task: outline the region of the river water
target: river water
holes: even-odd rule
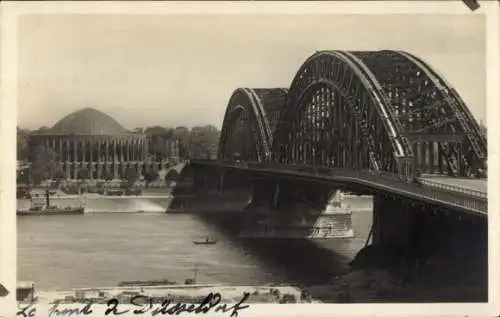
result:
[[[276,283],[320,283],[346,271],[348,262],[364,245],[372,219],[372,212],[353,212],[353,222],[356,238],[340,240],[286,240],[256,239],[243,241],[231,235],[231,223],[236,215],[217,215],[169,214],[161,213],[168,205],[169,200],[165,198],[147,198],[87,200],[86,206],[92,213],[81,216],[17,217],[18,243],[18,281],[34,281],[38,290],[59,290],[81,287],[114,286],[123,281],[159,279],[168,279],[182,283],[187,278],[193,277],[196,262],[198,283],[221,283],[237,285],[250,285]],[[191,241],[207,235],[216,237],[219,241],[216,245],[195,246]],[[353,208],[368,208],[371,204],[371,199],[356,197],[347,202]],[[132,211],[128,213],[106,213],[114,210]],[[138,210],[143,210],[151,213],[132,213]]]

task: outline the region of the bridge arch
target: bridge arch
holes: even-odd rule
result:
[[[308,58],[299,69],[291,84],[273,141],[273,160],[283,164],[310,164],[352,169],[368,169],[407,174],[418,169],[423,172],[463,176],[476,173],[484,166],[486,155],[486,140],[474,118],[454,89],[421,60],[405,52],[393,51],[361,52],[331,51],[320,51]]]
[[[233,93],[227,106],[222,128],[218,154],[219,159],[232,160],[237,156],[246,161],[268,161],[271,156],[272,150],[273,134],[278,122],[280,113],[286,97],[287,89],[281,88],[266,89],[238,88]]]

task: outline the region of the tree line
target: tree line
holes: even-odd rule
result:
[[[179,158],[182,160],[198,158],[216,158],[220,135],[220,131],[213,125],[206,125],[204,126],[197,126],[190,129],[182,126],[174,128],[169,128],[158,126],[150,127],[143,129],[138,128],[133,131],[137,132],[142,131],[151,137],[149,151],[155,158],[168,156],[168,149],[165,141],[174,141],[178,142],[179,150]]]

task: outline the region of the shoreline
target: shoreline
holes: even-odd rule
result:
[[[33,301],[36,304],[73,304],[83,302],[91,302],[99,304],[103,304],[115,297],[125,304],[135,297],[147,297],[159,302],[167,298],[181,300],[184,302],[197,302],[211,293],[220,293],[223,302],[235,302],[240,301],[244,293],[250,293],[247,303],[278,303],[286,297],[293,302],[300,302],[301,294],[303,290],[296,286],[286,285],[259,285],[255,286],[243,285],[211,284],[178,284],[174,285],[136,286],[118,287],[98,287],[76,288],[68,290],[52,291],[33,291],[34,298]],[[30,303],[30,298],[17,302],[20,303]]]
[[[235,212],[244,212],[244,210],[235,210],[231,211],[232,208],[239,209],[239,204],[231,207],[225,202],[221,200],[219,208],[215,206],[210,207],[206,205],[194,206],[178,206],[172,208],[171,205],[177,198],[184,199],[196,196],[192,195],[177,195],[157,193],[153,194],[133,196],[111,196],[95,194],[71,195],[62,195],[52,196],[51,199],[55,204],[55,206],[63,208],[73,205],[85,207],[85,214],[91,214],[104,213],[108,214],[121,213],[159,213],[182,214],[203,214]],[[156,205],[154,209],[147,209],[153,206],[130,206],[136,209],[120,210],[121,205],[117,205],[118,211],[112,211],[98,204],[93,208],[93,202],[100,202],[104,202],[108,201],[117,203],[130,201],[140,203],[146,203],[150,202]],[[28,211],[30,202],[30,199],[17,199],[17,211]],[[372,207],[358,207],[349,207],[349,212],[367,212],[372,211]],[[350,196],[346,196],[348,206],[350,200],[363,199],[371,198],[372,197]],[[337,213],[322,212],[317,215],[328,215]],[[109,209],[116,208],[110,204]],[[217,205],[217,202],[213,202]]]
[[[85,194],[83,195],[73,195],[57,196],[53,196],[50,198],[55,200],[62,199],[139,199],[144,198],[142,199],[161,198],[173,198],[174,196],[170,194],[147,195],[140,195],[118,196],[107,195],[89,194]]]

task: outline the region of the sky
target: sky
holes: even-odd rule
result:
[[[422,58],[447,79],[457,90],[478,120],[486,120],[486,104],[485,19],[479,15],[233,15],[33,15],[20,17],[18,27],[18,126],[29,129],[52,125],[67,114],[85,107],[92,107],[110,115],[128,129],[147,126],[192,126],[210,124],[221,127],[227,103],[233,91],[239,87],[264,88],[289,87],[296,72],[304,61],[317,50],[371,50],[390,49],[405,50]]]

